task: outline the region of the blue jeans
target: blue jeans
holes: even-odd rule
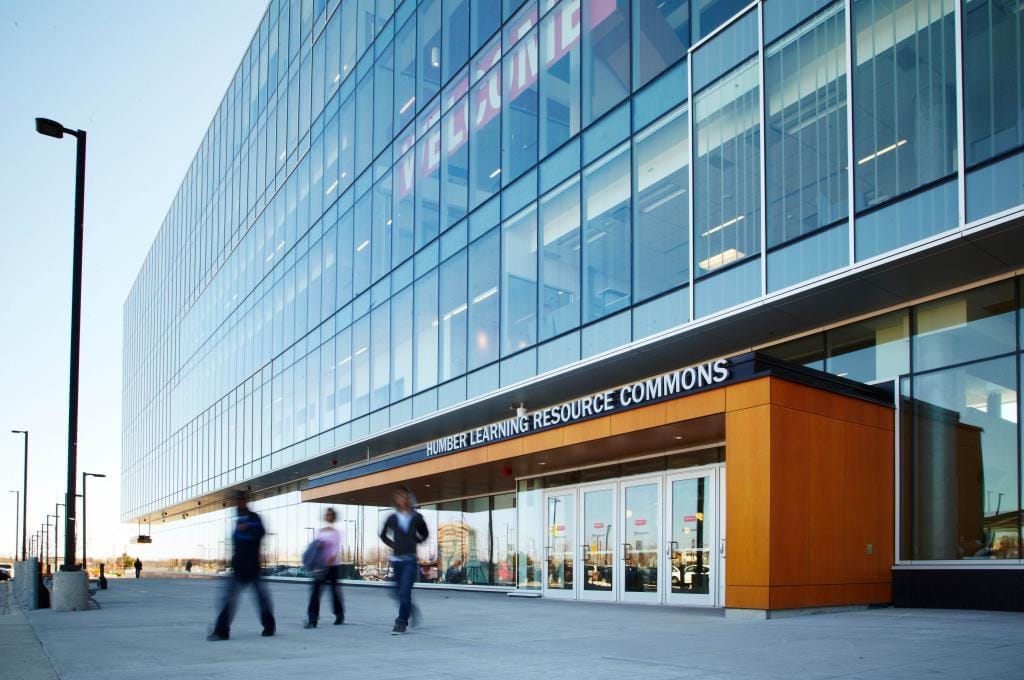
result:
[[[237,600],[240,590],[249,585],[253,585],[259,608],[261,621],[264,630],[273,632],[276,628],[276,623],[273,615],[271,602],[268,589],[262,579],[258,577],[252,579],[240,578],[236,574],[224,580],[220,611],[215,624],[215,634],[228,635],[237,605]]]
[[[411,597],[411,591],[417,575],[418,567],[416,560],[397,560],[392,562],[394,573],[393,581],[397,590],[397,596],[399,604],[398,619],[402,622],[408,624],[413,608]]]

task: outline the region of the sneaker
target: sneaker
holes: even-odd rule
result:
[[[345,621],[344,615],[340,615],[342,616],[337,616],[334,621],[334,625],[343,625]]]
[[[225,641],[229,640],[229,634],[227,633],[211,632],[206,638],[207,641]]]
[[[317,622],[315,621],[307,621],[304,625],[304,629],[315,629],[317,626]]]
[[[276,631],[276,629],[272,628],[264,628],[261,635],[264,637],[270,637],[275,635]]]
[[[396,619],[395,624],[391,632],[392,635],[399,635],[407,633],[407,623],[399,619]]]

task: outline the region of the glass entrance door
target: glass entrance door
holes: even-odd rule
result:
[[[661,539],[660,532],[662,508],[661,501],[661,478],[635,482],[623,482],[620,488],[621,508],[620,515],[622,528],[619,565],[620,597],[623,602],[661,602]]]
[[[714,606],[721,578],[719,556],[717,469],[706,469],[700,471],[671,475],[667,479],[667,503],[665,523],[667,533],[664,552],[668,562],[664,582],[667,603]]]
[[[615,562],[618,526],[615,509],[616,503],[616,486],[613,484],[596,487],[583,487],[580,491],[581,514],[580,537],[580,561],[582,566],[579,576],[581,582],[579,595],[581,599],[602,600],[614,601],[616,596]]]
[[[543,594],[547,597],[560,597],[571,598],[575,596],[574,587],[574,576],[576,541],[576,495],[574,491],[556,491],[545,494],[546,543],[543,582]]]

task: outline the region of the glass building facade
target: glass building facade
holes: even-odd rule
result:
[[[1024,213],[1024,0],[986,0],[271,0],[125,303],[122,518],[166,518],[167,556],[203,545],[209,557],[223,554],[226,511],[185,518],[183,509],[228,488],[284,489],[257,503],[268,515],[274,564],[295,564],[320,508],[299,503],[294,491],[318,460],[323,470],[363,462],[370,454],[356,444],[576,365],[664,336],[694,334],[718,319],[741,316],[778,297],[803,294],[830,280],[930,247],[966,230]],[[1020,457],[1021,283],[979,271],[971,288],[830,326],[799,329],[773,353],[862,382],[895,380],[907,406],[900,414],[899,560],[1020,559]],[[477,583],[515,584],[516,494],[452,500],[427,507],[437,555],[478,555]],[[959,499],[940,474],[942,444],[927,431],[927,408],[947,410],[981,430],[984,488],[981,498]],[[380,559],[376,508],[353,506],[338,510],[355,538],[349,558],[367,575]],[[952,536],[944,528],[970,501],[982,530],[974,536]]]

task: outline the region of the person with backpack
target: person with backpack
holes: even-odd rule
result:
[[[269,592],[265,583],[260,577],[260,566],[261,544],[266,532],[260,516],[247,506],[247,493],[241,489],[234,493],[238,517],[232,534],[233,554],[231,562],[232,572],[225,581],[220,610],[213,632],[206,639],[210,641],[223,641],[229,639],[230,626],[234,616],[239,592],[247,585],[253,585],[258,602],[261,621],[263,627],[262,636],[267,637],[275,635],[276,625]]]
[[[393,579],[399,602],[398,614],[391,635],[398,635],[406,633],[411,617],[419,618],[411,599],[411,592],[418,573],[417,556],[417,546],[428,538],[429,532],[423,516],[414,509],[415,501],[410,490],[403,487],[395,490],[393,494],[394,511],[386,520],[380,534],[381,540],[392,550],[391,563],[394,573]]]
[[[304,565],[312,577],[311,594],[307,611],[307,621],[304,628],[313,629],[317,627],[319,616],[321,587],[327,585],[331,595],[332,607],[335,618],[334,625],[344,624],[344,606],[338,581],[340,573],[339,560],[341,549],[341,533],[332,526],[336,520],[336,514],[333,508],[329,508],[325,511],[324,520],[328,524],[320,529],[303,556]]]

